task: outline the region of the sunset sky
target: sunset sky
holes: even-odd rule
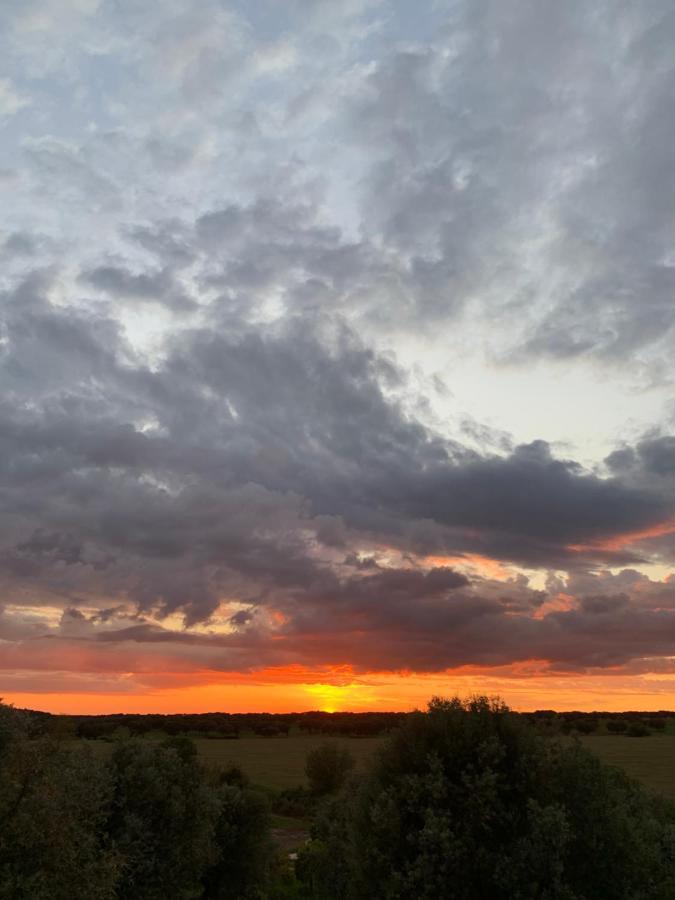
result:
[[[17,705],[59,712],[144,712],[411,709],[436,694],[496,693],[518,709],[675,709],[675,5],[664,0],[641,4],[619,0],[398,0],[1,0],[0,16],[0,697]]]

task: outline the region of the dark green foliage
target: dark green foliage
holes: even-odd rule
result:
[[[316,808],[317,800],[316,794],[301,786],[300,787],[288,789],[279,792],[274,799],[273,811],[280,815],[294,817],[305,818],[311,816]]]
[[[179,898],[195,896],[201,873],[215,858],[213,839],[214,824],[218,816],[218,801],[204,781],[200,767],[184,745],[171,747],[170,742],[158,746],[148,742],[134,740],[117,745],[111,759],[114,782],[114,794],[109,829],[111,840],[123,860],[122,875],[117,887],[117,896],[131,900],[160,900],[168,896]]]
[[[226,768],[221,770],[218,777],[220,784],[225,784],[241,788],[245,788],[249,786],[249,779],[241,767],[235,764],[231,764]]]
[[[264,796],[247,788],[241,789],[223,779],[217,790],[219,813],[216,823],[214,836],[217,858],[204,876],[205,897],[221,899],[257,897],[259,888],[266,882],[273,853],[273,848],[269,834],[270,819],[268,803]]]
[[[587,717],[581,718],[574,721],[574,727],[580,734],[591,734],[597,730],[598,724],[598,719],[589,716]]]
[[[344,782],[348,774],[354,767],[354,759],[347,749],[335,743],[326,742],[308,753],[306,763],[306,773],[312,792],[318,795],[323,795],[331,793],[339,789]]]
[[[95,716],[57,716],[31,712],[35,727],[52,731],[66,729],[80,737],[106,740],[112,738],[119,728],[127,729],[134,736],[162,733],[169,735],[181,734],[218,739],[236,739],[241,731],[250,732],[263,737],[287,736],[291,730],[296,729],[310,733],[349,737],[373,737],[387,733],[403,721],[407,713],[368,712],[364,713],[342,712],[331,713],[319,712],[279,714],[257,713],[230,714],[224,713],[180,714],[169,715],[157,714],[119,714]]]
[[[622,719],[616,720],[609,720],[607,723],[607,730],[612,733],[625,733],[628,728],[628,723]]]
[[[191,740],[175,735],[160,743],[119,737],[109,761],[97,760],[86,745],[69,750],[66,743],[35,738],[32,718],[0,704],[0,900],[178,900],[191,898],[257,898],[268,874],[271,848],[266,800],[245,787],[241,772],[226,771],[221,777],[211,776],[201,767]]]
[[[646,737],[650,735],[650,728],[641,721],[635,721],[630,723],[626,732],[627,736],[632,737]]]
[[[647,721],[648,726],[654,730],[661,731],[665,731],[666,727],[666,719],[662,717],[650,717]]]
[[[316,900],[316,896],[311,890],[308,884],[300,879],[297,874],[293,863],[278,856],[273,870],[269,886],[261,896],[261,900]]]
[[[0,727],[2,746],[0,753],[0,898],[15,900],[100,900],[114,897],[114,886],[118,869],[118,857],[106,841],[105,823],[112,787],[110,776],[105,767],[83,747],[75,751],[41,740],[28,740],[25,720],[6,707],[0,707]]]
[[[426,714],[413,714],[391,738],[365,778],[331,802],[317,822],[314,841],[300,857],[298,871],[312,896],[325,900],[379,898],[524,900],[528,898],[547,900],[665,900],[675,896],[675,810],[671,804],[651,798],[618,771],[605,766],[576,743],[559,744],[547,738],[497,701],[479,698],[468,703],[435,699]]]

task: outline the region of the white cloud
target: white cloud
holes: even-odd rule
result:
[[[21,109],[29,106],[32,102],[30,98],[16,89],[8,78],[2,78],[0,81],[0,117],[8,117],[13,115]]]

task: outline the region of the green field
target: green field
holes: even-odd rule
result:
[[[221,766],[234,763],[240,766],[253,782],[269,788],[278,789],[293,787],[305,783],[304,768],[308,751],[327,740],[326,736],[294,736],[286,738],[243,738],[232,741],[196,739],[200,755],[206,763]],[[633,738],[622,736],[589,736],[582,739],[583,744],[607,763],[624,769],[628,775],[640,781],[647,787],[675,799],[675,735],[655,735],[642,738]],[[335,738],[337,742],[345,745],[357,761],[357,772],[381,743],[382,738],[346,739]]]
[[[641,782],[647,787],[675,799],[675,735],[657,735],[641,738],[635,738],[620,736],[591,736],[583,737],[581,742],[605,762],[623,769],[630,776]]]
[[[304,769],[307,752],[328,740],[346,746],[356,761],[356,771],[360,770],[382,742],[382,738],[331,738],[321,735],[294,735],[287,737],[245,737],[235,740],[194,739],[201,758],[207,765],[223,767],[233,764],[240,766],[253,783],[269,789],[279,790],[306,784]],[[581,738],[583,744],[607,763],[623,769],[627,774],[643,783],[647,787],[675,799],[675,735],[667,734],[640,738],[617,736],[592,735]],[[90,747],[104,755],[112,752],[112,744],[102,741],[90,741]]]
[[[272,790],[281,790],[306,784],[305,771],[306,758],[309,751],[327,741],[346,746],[355,760],[357,773],[381,743],[382,738],[333,738],[322,735],[299,735],[286,737],[244,737],[234,740],[218,740],[202,738],[192,738],[205,765],[224,768],[234,764],[239,766],[253,783]],[[112,753],[114,744],[101,740],[94,740],[86,742],[94,752],[104,757]]]
[[[195,739],[201,758],[208,764],[224,767],[231,763],[239,765],[253,783],[278,790],[306,784],[304,768],[306,757],[310,750],[329,740],[347,747],[355,760],[358,771],[381,743],[381,738],[330,738],[318,735],[262,738],[241,738],[237,740],[223,740]]]

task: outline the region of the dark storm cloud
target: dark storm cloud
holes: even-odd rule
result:
[[[405,413],[394,397],[406,378],[393,362],[364,345],[343,322],[305,317],[254,329],[242,322],[237,331],[184,330],[172,340],[163,359],[150,370],[135,357],[112,320],[50,302],[51,276],[36,274],[3,298],[7,339],[2,355],[3,378],[8,390],[0,410],[4,531],[2,558],[9,592],[26,579],[39,596],[79,594],[125,599],[160,616],[181,610],[189,624],[208,618],[227,597],[265,606],[286,595],[299,622],[306,616],[300,597],[313,602],[382,608],[382,623],[409,602],[422,602],[438,576],[412,572],[365,574],[338,588],[331,549],[388,544],[402,553],[477,553],[540,565],[589,564],[597,551],[571,552],[567,546],[644,528],[667,517],[673,506],[667,495],[588,473],[573,461],[556,459],[544,441],[522,446],[503,456],[481,455],[434,433]]]
[[[582,594],[569,609],[533,615],[541,607],[542,593],[530,590],[522,581],[468,583],[445,568],[428,574],[390,571],[380,583],[377,576],[362,584],[350,579],[309,587],[303,595],[280,596],[280,611],[284,613],[284,623],[271,629],[258,621],[258,615],[243,610],[237,617],[235,633],[223,634],[173,630],[143,621],[110,620],[105,632],[71,610],[62,617],[59,634],[33,634],[18,656],[9,644],[0,653],[0,663],[22,669],[58,668],[67,671],[81,666],[83,653],[90,671],[153,671],[157,664],[172,659],[172,671],[253,672],[262,668],[295,665],[316,669],[328,665],[349,665],[357,672],[388,671],[436,672],[463,666],[492,667],[539,660],[541,672],[593,672],[649,658],[668,658],[675,634],[674,590],[635,574],[621,576],[641,591],[641,601],[626,594]],[[592,576],[594,589],[612,588],[600,577]]]
[[[612,455],[609,461],[619,468],[637,466],[649,475],[666,478],[675,475],[675,435],[662,435],[657,437],[648,437],[641,441],[633,448],[627,448]]]
[[[401,364],[415,339],[442,353],[450,392],[454,347],[486,344],[488,358],[516,366],[538,359],[571,365],[578,357],[643,368],[667,380],[673,333],[672,41],[675,17],[665,1],[637,10],[630,4],[468,2],[438,6],[418,23],[366,2],[293,4],[297,35],[270,14],[262,40],[244,14],[217,3],[175,3],[165,17],[149,6],[120,16],[117,4],[95,4],[34,1],[2,9],[7,58],[31,61],[29,84],[6,91],[8,105],[32,115],[32,91],[63,92],[76,125],[68,140],[69,122],[32,120],[35,131],[16,142],[17,224],[0,235],[0,256],[7,265],[0,298],[0,539],[1,637],[45,637],[25,654],[37,669],[67,663],[60,642],[87,649],[87,664],[111,671],[159,648],[215,669],[334,661],[366,668],[432,671],[455,665],[500,665],[540,657],[573,670],[668,653],[675,633],[670,585],[599,572],[602,567],[674,560],[669,524],[675,516],[675,439],[663,430],[619,447],[593,472],[542,439],[522,443],[465,416],[459,428],[429,416],[419,373]],[[541,592],[508,572],[494,579],[495,561],[558,572]],[[87,68],[99,59],[111,68],[92,81]],[[6,665],[17,663],[21,647],[2,648]],[[224,628],[233,634],[206,634],[192,627]],[[188,630],[175,632],[174,613],[182,616]],[[78,109],[69,102],[79,78]]]

